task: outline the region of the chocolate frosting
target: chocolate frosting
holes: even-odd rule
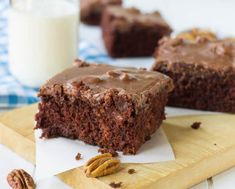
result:
[[[235,69],[235,42],[224,40],[210,41],[204,38],[198,38],[196,42],[192,43],[186,40],[181,39],[177,39],[164,38],[160,43],[160,45],[156,53],[157,62],[168,61],[169,66],[175,63],[181,63],[199,65],[208,68],[216,70],[224,70]]]
[[[116,18],[119,18],[124,23],[128,25],[126,26],[129,26],[136,23],[141,24],[145,26],[159,26],[167,28],[169,30],[169,34],[171,32],[171,28],[170,27],[162,17],[160,13],[157,11],[150,13],[145,14],[140,12],[138,9],[134,8],[124,8],[120,6],[109,6],[106,10]]]
[[[103,9],[107,6],[112,5],[120,5],[122,4],[122,0],[81,0],[80,3],[81,14],[84,15],[86,15],[93,11],[97,13],[101,13]]]
[[[77,84],[81,82],[88,86],[92,89],[97,89],[100,91],[108,89],[114,89],[123,90],[128,93],[136,94],[140,94],[145,91],[150,90],[156,87],[160,90],[165,90],[169,91],[173,88],[172,83],[170,78],[160,73],[147,71],[143,69],[129,68],[116,67],[108,65],[101,64],[93,65],[88,64],[79,60],[78,60],[74,66],[65,70],[61,73],[55,76],[51,79],[40,89],[44,91],[48,89],[50,90],[55,86],[63,86],[64,89],[68,89]]]
[[[112,5],[118,5],[122,3],[122,0],[81,0],[80,3],[80,5],[81,9],[88,8],[90,6],[97,6]]]

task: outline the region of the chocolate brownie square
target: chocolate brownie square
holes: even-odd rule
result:
[[[159,40],[164,36],[170,35],[172,31],[169,25],[164,20],[161,16],[159,12],[150,13],[146,14],[142,13],[136,8],[126,8],[115,6],[109,6],[104,10],[101,23],[102,29],[102,33],[105,45],[109,55],[113,57],[125,57],[148,56],[152,56],[157,45]]]
[[[166,38],[161,41],[159,47],[156,51],[156,61],[153,66],[153,70],[160,72],[172,78],[176,87],[169,98],[168,105],[195,109],[235,113],[235,42],[227,40],[209,39],[211,38],[198,36],[193,40],[184,39],[182,36],[174,39]]]
[[[110,5],[122,5],[122,0],[80,0],[80,13],[81,21],[86,24],[93,25],[99,25],[101,20],[102,13],[105,8],[106,7]]]
[[[64,137],[72,139],[79,139],[89,144],[96,145],[105,148],[122,151],[127,154],[135,154],[141,146],[159,127],[165,117],[164,110],[168,97],[168,93],[172,90],[173,86],[171,79],[164,75],[157,72],[152,72],[141,69],[115,67],[107,65],[91,65],[78,60],[77,65],[68,69],[49,80],[46,84],[41,87],[39,94],[41,101],[39,104],[39,111],[36,116],[36,128],[43,130],[42,137],[46,138],[59,137]]]

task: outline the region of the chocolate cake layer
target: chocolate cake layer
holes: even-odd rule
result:
[[[36,129],[40,128],[43,132],[42,137],[48,138],[57,137],[64,137],[74,139],[79,139],[90,144],[115,150],[123,151],[124,153],[135,154],[141,146],[158,128],[165,117],[164,112],[164,108],[167,101],[168,93],[172,90],[173,86],[171,79],[159,73],[146,71],[142,69],[113,67],[108,65],[91,65],[78,60],[77,65],[68,69],[49,80],[40,90],[41,103],[39,103],[39,111],[36,116]]]
[[[227,40],[217,40],[213,39],[212,41],[202,37],[198,37],[194,42],[180,38],[172,39],[166,38],[161,41],[159,47],[156,51],[156,62],[153,66],[153,70],[158,71],[169,76],[174,80],[175,88],[169,99],[168,104],[172,106],[215,111],[235,113],[235,42]]]
[[[138,9],[134,8],[126,8],[115,6],[110,6],[104,10],[101,23],[104,42],[109,55],[113,57],[125,57],[148,56],[152,56],[152,55],[159,40],[164,36],[168,36],[172,31],[168,24],[164,20],[161,16],[159,12],[157,12],[146,14],[141,13]]]
[[[102,17],[102,13],[105,8],[110,5],[122,5],[122,0],[80,0],[80,7],[81,7],[80,11],[81,21],[86,24],[93,25],[100,25],[101,17]]]

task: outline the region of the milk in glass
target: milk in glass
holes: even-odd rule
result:
[[[24,85],[32,87],[38,87],[44,83],[48,79],[59,72],[70,66],[77,55],[77,42],[78,20],[78,1],[72,0],[17,0],[12,6],[9,16],[9,64],[10,72],[14,75],[16,79]]]

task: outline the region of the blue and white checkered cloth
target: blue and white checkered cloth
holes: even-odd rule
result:
[[[24,105],[34,103],[38,101],[37,94],[38,89],[26,87],[19,83],[10,73],[8,69],[8,44],[7,25],[9,4],[9,0],[0,0],[0,108],[7,108],[23,106]],[[95,62],[106,62],[111,60],[106,54],[100,53],[98,49],[94,45],[90,44],[85,41],[80,41],[79,46],[79,53],[81,58],[88,61]]]

